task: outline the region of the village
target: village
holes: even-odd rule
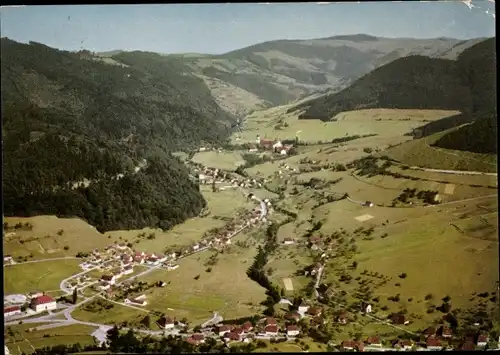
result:
[[[267,219],[274,214],[274,202],[266,198],[262,200],[252,193],[243,191],[249,200],[258,201],[258,206],[251,210],[237,213],[225,226],[205,235],[198,241],[189,246],[167,247],[168,251],[149,253],[134,249],[130,243],[114,243],[100,250],[96,248],[87,254],[80,255],[82,272],[61,281],[60,288],[66,295],[57,300],[39,291],[24,295],[11,295],[4,298],[4,316],[9,325],[29,317],[47,313],[49,316],[73,309],[68,297],[75,291],[85,299],[81,304],[98,296],[123,305],[133,307],[145,307],[148,301],[139,280],[141,276],[155,269],[174,270],[179,268],[179,259],[207,250],[222,250],[231,245],[231,238],[247,228],[253,228],[272,223]],[[284,247],[296,244],[301,244],[318,253],[319,259],[304,271],[304,275],[316,280],[315,287],[316,300],[308,302],[302,301],[299,306],[283,297],[280,302],[287,310],[283,317],[267,317],[238,324],[227,324],[217,315],[200,326],[190,329],[173,314],[159,316],[155,321],[164,334],[175,334],[183,336],[187,342],[196,345],[204,343],[207,338],[215,338],[228,344],[241,342],[246,343],[257,340],[288,341],[298,341],[310,331],[330,322],[342,326],[350,323],[354,313],[345,310],[337,313],[331,320],[326,317],[318,301],[331,290],[321,290],[320,280],[324,272],[324,261],[335,257],[334,240],[313,233],[308,240],[299,240],[293,236],[285,237],[281,243]],[[438,328],[429,327],[422,334],[419,341],[408,339],[391,340],[373,336],[363,339],[343,341],[339,344],[329,343],[330,348],[345,351],[435,351],[458,348],[464,350],[481,349],[486,347],[490,340],[488,333],[479,332],[462,341],[453,337],[452,329],[444,325]],[[214,191],[230,188],[245,189],[263,189],[270,179],[244,177],[235,173],[207,167],[188,161],[187,165],[200,184],[212,184]],[[393,314],[386,320],[381,320],[371,315],[373,305],[365,303],[356,312],[396,327],[403,327],[412,321],[404,314]],[[261,149],[274,151],[275,155],[285,155],[294,146],[284,148],[273,141],[265,141],[258,138]],[[297,174],[299,170],[281,162],[278,176]],[[4,266],[15,263],[11,256],[4,256]],[[166,287],[166,282],[158,281],[155,287]],[[367,200],[361,204],[368,208],[374,205]]]

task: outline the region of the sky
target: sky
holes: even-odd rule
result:
[[[320,3],[292,3],[260,4],[254,3],[214,4],[96,5],[78,5],[2,7],[0,11],[1,35],[20,42],[36,41],[58,49],[71,50],[86,49],[97,52],[119,49],[150,51],[162,53],[199,53],[220,54],[262,42],[279,39],[309,39],[361,33],[377,36],[426,38],[447,37],[462,39],[495,36],[494,2],[490,0],[474,0],[471,5],[461,1],[441,2],[434,1],[422,2]]]

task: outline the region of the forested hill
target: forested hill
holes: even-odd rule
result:
[[[484,112],[486,107],[493,107],[495,96],[492,91],[488,91],[494,84],[495,76],[491,76],[496,67],[494,60],[495,56],[495,39],[491,38],[470,47],[460,54],[456,60],[411,56],[396,60],[377,69],[357,80],[352,85],[338,93],[315,98],[291,109],[304,111],[298,118],[329,120],[340,112],[365,108],[437,109],[460,110],[467,113],[476,112]]]
[[[102,231],[114,229],[152,227],[168,228],[198,213],[205,203],[196,185],[190,182],[186,168],[168,152],[174,149],[189,148],[202,144],[220,142],[228,138],[230,125],[234,118],[219,108],[203,81],[191,75],[183,75],[181,63],[166,60],[158,55],[137,52],[121,54],[122,65],[111,65],[94,60],[83,53],[73,53],[56,50],[38,43],[22,44],[3,38],[1,42],[1,74],[3,137],[3,169],[4,215],[29,216],[39,214],[56,214],[62,216],[77,216],[85,219]],[[133,175],[133,168],[141,159],[147,159],[148,167]],[[74,183],[85,179],[94,180],[88,187],[71,188]],[[124,178],[116,180],[116,174],[126,173]]]

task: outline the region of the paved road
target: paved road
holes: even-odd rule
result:
[[[451,170],[447,170],[435,169],[425,168],[414,166],[410,167],[409,168],[413,170],[418,170],[430,172],[442,173],[446,174],[465,175],[480,175],[493,176],[497,176],[497,173],[480,172],[476,171],[469,171]]]
[[[2,266],[7,267],[15,265],[20,265],[34,263],[38,263],[50,261],[64,260],[73,259],[78,259],[80,258],[69,256],[65,257],[51,258],[46,259],[34,260],[22,262],[17,262],[14,264],[5,264]]]
[[[317,299],[320,297],[319,293],[317,289],[318,289],[322,274],[324,269],[324,265],[321,265],[316,276],[316,280],[314,288],[314,292]]]
[[[201,325],[202,328],[204,328],[209,325],[214,324],[215,324],[219,323],[223,321],[223,317],[222,317],[216,312],[214,312],[214,314],[212,318],[206,322]]]
[[[67,308],[62,312],[67,319],[51,319],[54,317],[62,313],[60,312],[54,313],[44,316],[21,320],[25,323],[52,323],[37,328],[47,329],[65,326],[73,324],[80,324],[92,326],[100,328],[105,327],[109,327],[109,325],[104,324],[80,321],[75,319],[71,316],[73,310],[85,303],[90,301],[97,297],[102,297],[103,292],[99,292],[94,295],[83,300],[78,303]],[[178,331],[169,332],[165,331],[152,331],[130,328],[122,328],[126,330],[131,329],[137,332],[153,335],[174,334],[185,336],[190,334],[183,334]],[[161,269],[161,265],[157,265],[149,268],[142,272],[126,279],[115,284],[117,286],[123,283],[145,275],[157,269]],[[65,287],[64,283],[73,278],[75,278],[97,268],[97,267],[83,271],[83,272],[72,276],[60,282],[60,287],[63,292],[69,293],[73,291]],[[261,206],[261,210],[260,219],[262,220],[268,213],[266,204],[260,199],[256,197]],[[243,230],[249,227],[249,223],[231,234],[228,238],[232,238]],[[21,319],[17,319],[8,322],[4,322],[4,326],[18,324]],[[183,256],[177,259],[179,259],[210,249],[207,247],[198,250],[188,255]],[[215,315],[210,321],[216,321],[218,318],[223,319],[220,315]],[[129,305],[114,301],[110,301],[125,306],[132,307]],[[75,257],[68,257],[64,258],[51,259],[53,260],[73,258]],[[31,261],[34,262],[40,262],[48,260],[46,259],[38,261]]]
[[[476,200],[494,197],[498,197],[498,194],[492,194],[490,195],[481,196],[467,199],[466,199],[442,203],[435,205],[430,205],[424,207],[426,208],[434,208],[443,206],[453,204],[468,202]]]

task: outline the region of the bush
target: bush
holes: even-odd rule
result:
[[[200,277],[200,275],[198,275],[194,277],[194,280],[198,280]]]
[[[429,300],[433,299],[433,295],[429,293],[430,294],[428,294],[425,296],[425,300]]]
[[[64,246],[64,250],[66,251],[69,250],[69,246],[65,245],[67,246]]]

